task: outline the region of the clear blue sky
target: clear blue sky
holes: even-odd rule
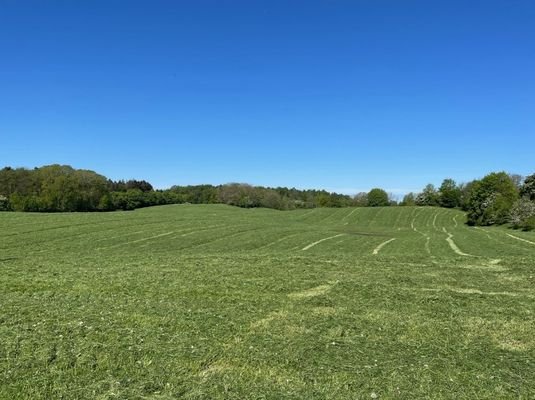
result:
[[[326,1],[219,1],[49,1],[3,0],[0,9],[0,165],[33,167],[56,162],[93,170],[115,179],[143,178],[162,188],[175,184],[246,182],[262,185],[319,188],[350,193],[378,186],[397,193],[421,189],[428,181],[438,185],[447,176],[463,182],[498,169],[526,175],[535,171],[535,1],[500,1]]]

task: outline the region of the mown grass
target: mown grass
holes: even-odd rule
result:
[[[268,210],[245,210],[223,206],[195,206],[181,205],[105,214],[34,214],[0,213],[0,399],[224,399],[487,398],[535,398],[535,253],[535,234],[496,228],[473,229],[465,226],[462,212],[434,208],[324,209],[283,212]],[[462,254],[455,253],[448,236]],[[376,253],[377,247],[394,237]]]

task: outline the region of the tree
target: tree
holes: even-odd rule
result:
[[[261,202],[262,207],[270,208],[275,209],[282,210],[286,208],[282,197],[277,191],[267,189],[269,190],[266,190],[262,197]]]
[[[358,192],[353,198],[353,205],[359,207],[364,207],[368,205],[368,194],[364,192]]]
[[[98,209],[102,196],[108,192],[107,183],[107,179],[103,176],[99,175],[92,171],[84,170],[76,170],[69,166],[53,165],[40,168],[36,172],[41,183],[41,189],[39,194],[42,204],[43,211],[92,211]]]
[[[482,225],[503,224],[508,221],[511,208],[518,197],[518,190],[508,174],[503,172],[489,174],[479,181],[474,182],[469,201],[468,202],[468,224],[473,225]]]
[[[522,183],[524,179],[522,175],[518,174],[510,173],[509,176],[514,184],[519,190],[522,185]]]
[[[223,203],[245,208],[257,207],[261,206],[261,202],[260,191],[256,188],[248,184],[231,183],[221,186],[219,189],[219,200]]]
[[[126,182],[125,187],[126,185],[126,190],[131,189],[138,189],[142,191],[143,192],[149,192],[154,190],[152,185],[148,182],[143,180],[140,181],[136,180],[130,180]]]
[[[529,199],[530,200],[535,201],[535,172],[534,174],[527,176],[524,181],[520,189],[520,195]]]
[[[385,190],[378,188],[374,188],[369,191],[367,195],[367,201],[368,199],[367,205],[371,207],[387,206],[391,205],[390,204],[387,192]]]
[[[415,206],[416,204],[416,196],[414,193],[410,192],[404,196],[402,202],[399,204],[402,206]]]
[[[445,179],[442,183],[438,191],[438,200],[440,207],[451,208],[459,207],[461,204],[461,192],[460,188],[456,184],[456,182],[452,179]]]
[[[509,217],[509,221],[514,228],[521,228],[527,230],[535,229],[535,202],[528,199],[529,198],[524,197],[517,200],[513,205],[510,212]]]
[[[315,203],[320,207],[330,207],[331,205],[331,198],[327,192],[322,192],[316,196]]]
[[[4,195],[0,195],[0,211],[9,211],[11,208],[9,203],[9,199],[5,196]]]
[[[459,186],[461,193],[460,206],[462,210],[467,211],[468,211],[469,205],[469,201],[471,196],[477,180],[476,180],[469,182],[460,184]]]
[[[417,195],[416,200],[416,205],[421,206],[438,206],[438,194],[433,184],[427,184],[421,193]]]

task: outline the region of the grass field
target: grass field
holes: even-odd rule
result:
[[[219,205],[177,205],[114,213],[37,214],[0,213],[0,399],[319,399],[424,398],[465,399],[535,398],[535,234],[501,228],[468,228],[462,212],[444,209],[409,207],[305,210],[285,212],[263,209],[246,210]]]

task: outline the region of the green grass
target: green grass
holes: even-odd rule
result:
[[[0,213],[0,399],[318,399],[425,398],[464,399],[535,398],[535,234],[497,228],[474,229],[464,225],[464,214],[458,211],[415,207],[304,210],[288,212],[260,209],[246,210],[224,206],[180,205],[112,213],[34,214]]]

